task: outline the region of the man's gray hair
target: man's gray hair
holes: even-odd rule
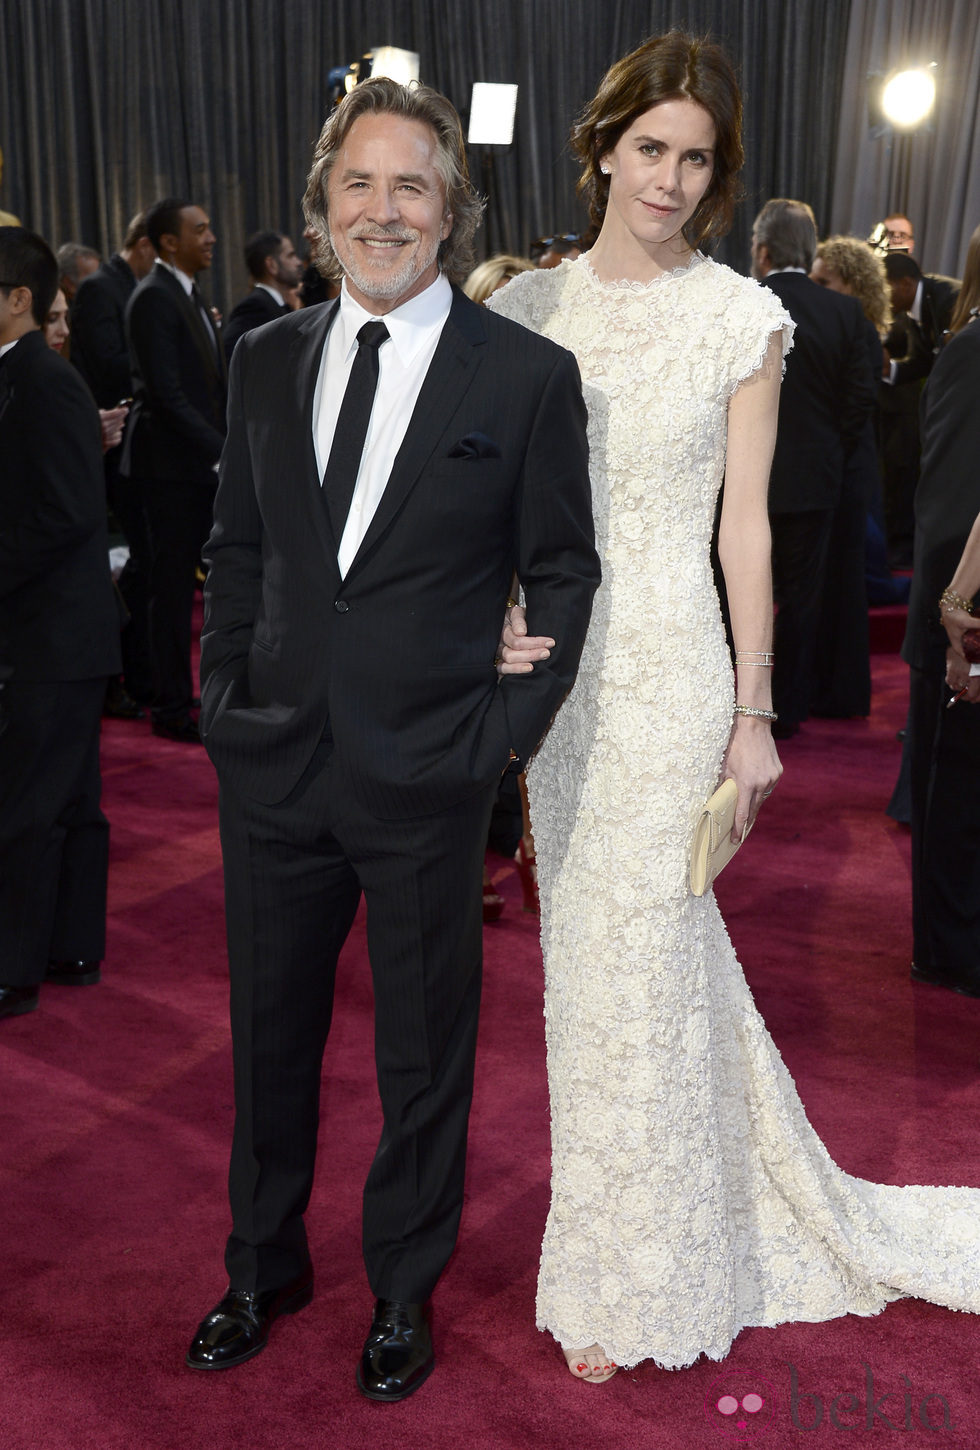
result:
[[[439,265],[451,281],[462,282],[473,268],[473,239],[485,205],[470,183],[460,119],[449,100],[433,89],[419,84],[404,85],[388,78],[377,77],[358,84],[327,119],[317,143],[303,204],[307,224],[314,234],[314,261],[322,274],[339,279],[344,273],[330,242],[327,191],[329,177],[344,142],[355,121],[363,114],[387,114],[423,123],[433,130],[436,140],[435,166],[446,188],[446,211],[452,215],[452,231],[439,247]]]
[[[753,236],[755,243],[767,249],[772,269],[801,268],[808,273],[812,268],[817,246],[817,228],[813,211],[807,203],[787,198],[776,198],[768,201],[760,211],[754,223]]]
[[[56,255],[59,268],[59,274],[66,277],[76,286],[79,282],[79,263],[85,259],[93,260],[97,263],[101,263],[101,255],[96,249],[78,242],[71,241],[61,245],[57,250]]]

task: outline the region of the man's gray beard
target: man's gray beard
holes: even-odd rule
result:
[[[330,236],[331,245],[345,273],[363,295],[378,300],[390,300],[409,290],[412,285],[438,258],[440,241],[437,237],[428,256],[417,253],[409,259],[395,272],[380,276],[370,268],[364,269],[354,263],[353,246],[343,239],[343,251],[339,250],[332,230]]]

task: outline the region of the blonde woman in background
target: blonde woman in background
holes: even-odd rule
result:
[[[529,259],[511,254],[497,254],[480,263],[469,275],[463,285],[463,291],[473,301],[482,305],[487,298],[520,273],[533,270],[535,266]]]

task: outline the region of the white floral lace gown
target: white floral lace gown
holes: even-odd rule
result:
[[[493,298],[493,308],[568,347],[578,357],[588,406],[595,516],[603,576],[577,682],[531,767],[529,781],[541,894],[553,1159],[552,1203],[542,1248],[537,1321],[568,1349],[599,1343],[620,1366],[651,1358],[664,1367],[689,1366],[701,1353],[720,1360],[741,1328],[878,1312],[888,1300],[910,1294],[961,1309],[980,1310],[980,1190],[880,1186],[850,1177],[834,1164],[806,1118],[793,1083],[756,1010],[712,893],[696,899],[688,888],[689,848],[697,811],[716,783],[732,720],[733,682],[709,560],[709,540],[724,463],[727,401],[739,383],[759,368],[772,332],[793,327],[772,292],[697,254],[689,266],[646,285],[601,283],[585,259],[517,277]]]

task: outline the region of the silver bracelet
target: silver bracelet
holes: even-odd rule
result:
[[[772,661],[761,660],[746,660],[736,659],[736,669],[740,669],[746,667],[759,667],[771,669],[774,667]]]
[[[734,714],[761,718],[774,723],[778,719],[778,715],[775,711],[739,704],[734,705]]]

